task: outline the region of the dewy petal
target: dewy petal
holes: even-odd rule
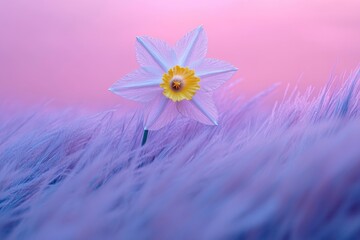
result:
[[[175,49],[176,55],[178,59],[178,64],[181,66],[188,66],[193,62],[195,62],[201,60],[206,57],[207,49],[207,38],[204,30],[201,26],[188,33],[176,43]]]
[[[150,66],[159,68],[162,72],[166,72],[172,67],[176,64],[176,58],[174,50],[165,42],[161,40],[151,38],[149,37],[144,36],[140,37],[137,37],[136,48],[136,55],[138,63],[142,66]]]
[[[118,95],[128,99],[143,102],[147,102],[152,100],[159,94],[161,94],[162,90],[160,87],[160,84],[162,80],[161,74],[151,69],[140,68],[126,75],[121,79],[114,83],[109,89],[109,90]]]
[[[198,91],[191,100],[185,100],[178,102],[177,106],[178,110],[183,116],[188,117],[205,124],[210,125],[218,125],[217,121],[218,117],[218,113],[214,102],[211,93],[207,92]]]
[[[172,101],[164,96],[163,96],[161,92],[148,106],[147,104],[145,108],[144,119],[144,129],[151,130],[157,130],[163,127],[168,124],[178,116],[178,111],[176,107],[176,103]]]
[[[237,70],[238,69],[230,64],[220,60],[207,58],[197,64],[193,66],[196,73],[196,76],[200,77],[200,85],[202,90],[207,91],[213,91],[219,87],[232,77]]]

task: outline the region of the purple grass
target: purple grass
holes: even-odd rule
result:
[[[305,93],[290,92],[268,112],[262,110],[260,105],[273,88],[266,90],[245,103],[238,99],[228,99],[220,95],[217,100],[221,116],[218,127],[202,125],[183,118],[158,131],[150,132],[144,148],[140,146],[143,132],[140,113],[130,113],[123,117],[117,116],[117,111],[107,111],[91,117],[69,111],[50,113],[36,109],[27,112],[7,114],[9,110],[3,110],[0,119],[0,239],[273,239],[357,239],[360,235],[360,83],[360,70],[340,87],[334,87],[332,81],[314,98],[311,89]]]

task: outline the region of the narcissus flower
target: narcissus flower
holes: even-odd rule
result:
[[[174,48],[171,47],[163,41],[154,39],[149,37],[137,37],[136,48],[136,52],[137,60],[141,67],[133,72],[128,74],[111,86],[109,90],[116,94],[128,99],[145,103],[144,130],[156,130],[161,128],[174,120],[180,114],[205,124],[212,125],[217,125],[218,113],[213,99],[212,92],[232,77],[237,69],[226,62],[214,59],[205,58],[207,50],[207,38],[202,26],[187,34],[177,42]]]

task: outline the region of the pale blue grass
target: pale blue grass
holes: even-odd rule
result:
[[[221,118],[217,127],[203,125],[183,118],[158,131],[149,133],[147,143],[141,148],[142,128],[141,113],[130,113],[121,118],[115,110],[107,111],[91,116],[69,111],[49,113],[41,107],[22,112],[7,114],[9,110],[3,110],[0,119],[0,239],[357,239],[360,234],[360,136],[359,70],[339,87],[334,87],[332,81],[314,98],[311,89],[303,94],[291,91],[268,112],[260,105],[272,91],[272,87],[246,102],[239,99],[225,98],[226,89],[220,92],[217,100]]]

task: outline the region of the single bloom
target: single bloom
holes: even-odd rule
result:
[[[209,125],[217,125],[218,113],[212,96],[213,91],[230,79],[237,69],[233,66],[223,61],[207,58],[205,58],[207,50],[207,38],[205,32],[201,26],[187,34],[177,42],[174,48],[171,47],[163,41],[144,36],[136,38],[136,55],[140,68],[128,74],[111,86],[109,90],[118,95],[128,99],[142,102],[145,104],[144,121],[144,130],[156,130],[161,128],[171,122],[180,114],[184,116]]]

